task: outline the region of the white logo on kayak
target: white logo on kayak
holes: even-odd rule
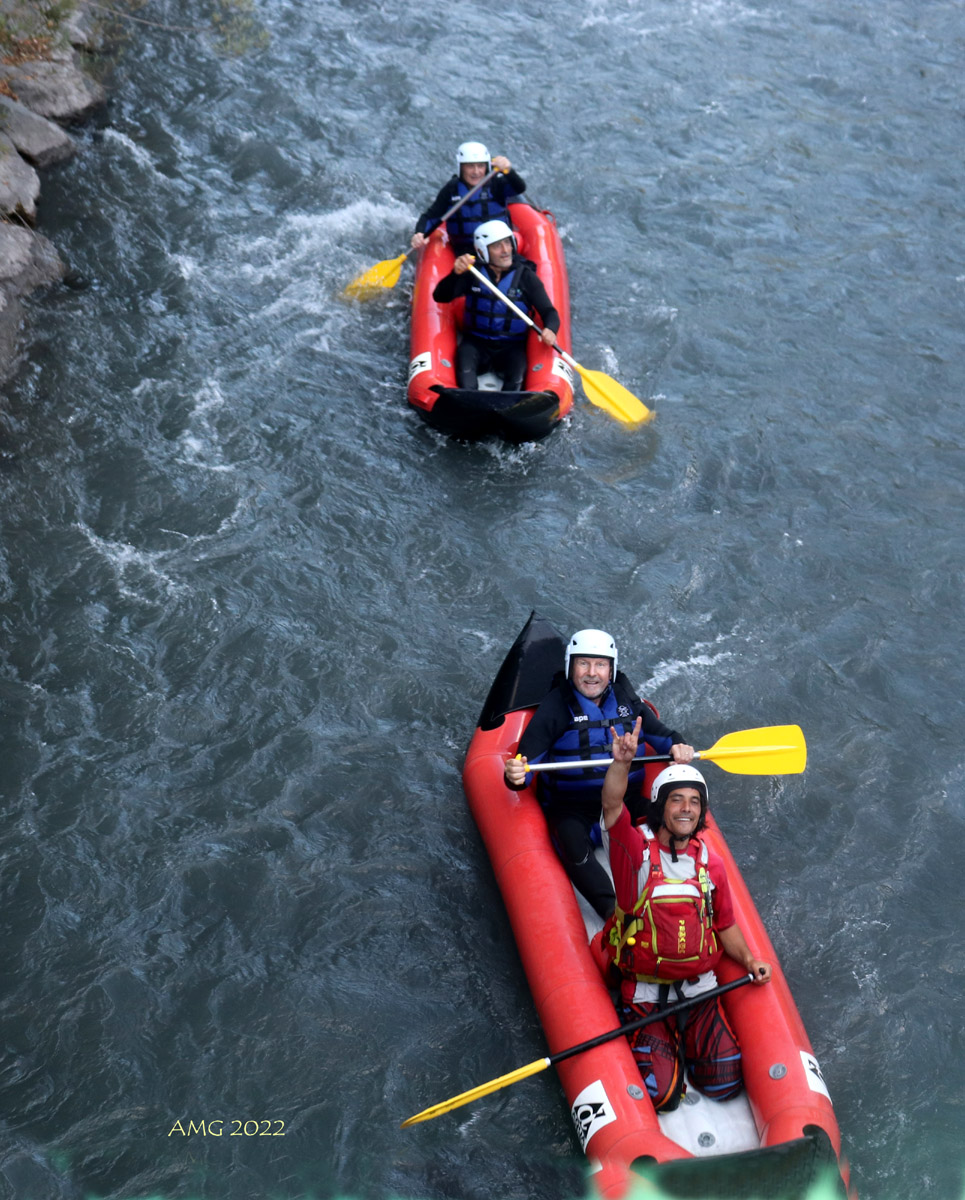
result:
[[[598,1130],[618,1119],[610,1104],[602,1080],[598,1080],[588,1086],[578,1095],[571,1108],[571,1115],[584,1153],[590,1140]]]
[[[408,377],[410,382],[418,374],[432,369],[432,359],[431,352],[426,352],[417,356],[410,361],[409,372]]]
[[[808,1052],[801,1050],[800,1055],[802,1063],[809,1086],[813,1091],[821,1093],[830,1101],[830,1096],[819,1065],[815,1057]]]
[[[569,364],[559,357],[554,356],[552,370],[553,374],[563,377],[572,389],[574,383],[574,378],[573,371]]]

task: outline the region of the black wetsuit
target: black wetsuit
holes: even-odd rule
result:
[[[602,918],[611,913],[615,900],[610,878],[595,857],[591,831],[600,818],[602,805],[601,791],[607,766],[585,769],[576,776],[569,772],[538,772],[537,790],[561,859],[572,882]],[[523,734],[517,751],[531,762],[558,761],[574,753],[574,746],[568,743],[564,753],[554,752],[561,740],[573,743],[574,699],[572,686],[562,681],[552,689],[541,702]],[[671,745],[687,741],[681,733],[666,726],[636,694],[621,672],[612,691],[619,707],[629,710],[622,728],[617,724],[617,732],[629,732],[637,716],[641,716],[640,754],[645,740],[659,753],[668,753]],[[648,805],[641,792],[645,772],[642,766],[632,772],[625,801],[635,822],[645,817]],[[597,756],[609,742],[609,732],[603,728],[592,732]],[[580,753],[577,757],[590,758],[594,753]],[[606,694],[600,697],[600,705],[606,702]]]
[[[498,174],[471,199],[465,202],[447,223],[447,233],[455,255],[473,251],[472,234],[476,225],[491,219],[502,219],[512,226],[509,207],[516,196],[525,192],[526,182],[511,168],[507,174]],[[418,219],[415,232],[429,235],[440,223],[443,217],[459,197],[460,176],[454,175],[440,191],[432,204]]]
[[[473,389],[478,388],[478,375],[488,370],[495,371],[503,377],[503,391],[522,391],[527,365],[526,338],[497,339],[476,337],[464,330],[456,355],[457,384],[460,388]],[[514,255],[513,268],[516,273],[512,289],[519,294],[513,301],[528,314],[537,313],[545,326],[557,334],[560,327],[560,317],[532,263],[518,255]],[[447,303],[474,290],[488,290],[468,271],[458,276],[454,271],[439,281],[433,293],[434,301]],[[485,264],[480,263],[478,269],[489,271]]]

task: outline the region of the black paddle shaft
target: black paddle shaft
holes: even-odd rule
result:
[[[440,226],[451,216],[467,201],[475,195],[482,187],[496,176],[500,172],[496,169],[493,169],[481,180],[468,191],[466,195],[459,199],[440,219]]]
[[[554,1064],[580,1053],[637,1030],[657,1021],[685,1010],[703,1001],[717,997],[753,981],[755,976],[749,972],[739,978],[728,983],[678,1002],[587,1041],[550,1056],[547,1062]]]

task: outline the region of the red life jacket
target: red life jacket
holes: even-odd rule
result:
[[[610,960],[624,978],[655,983],[693,978],[715,967],[722,954],[713,926],[713,908],[711,882],[707,869],[709,853],[703,841],[695,834],[689,843],[696,848],[696,874],[685,880],[668,878],[663,872],[659,840],[647,836],[648,875],[637,901],[628,913],[617,905],[603,930],[603,945]]]

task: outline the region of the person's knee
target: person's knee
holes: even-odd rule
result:
[[[456,374],[458,387],[475,389],[478,383],[479,365],[479,349],[474,343],[464,338],[458,347],[456,353]]]
[[[735,1050],[730,1053],[718,1053],[713,1057],[687,1062],[687,1072],[690,1082],[703,1094],[715,1100],[724,1101],[736,1097],[743,1090],[743,1082],[740,1050]]]
[[[646,1089],[657,1112],[671,1112],[677,1109],[682,1098],[684,1078],[679,1056],[669,1045],[661,1042],[651,1042],[634,1048],[634,1056]]]
[[[697,1089],[709,1097],[719,1100],[731,1099],[740,1093],[743,1087],[741,1052],[737,1039],[721,1007],[718,999],[696,1010],[688,1021],[684,1038],[687,1073],[690,1080]]]
[[[633,1041],[632,1052],[644,1085],[657,1112],[672,1112],[679,1106],[683,1092],[684,1076],[679,1047],[675,1034],[661,1023],[640,1030]],[[625,1022],[646,1013],[633,1007],[626,1007],[623,1014]]]
[[[593,853],[593,847],[588,831],[581,822],[570,819],[557,822],[553,830],[561,859],[568,867],[579,867],[587,865]]]
[[[503,391],[522,391],[527,367],[527,360],[525,350],[515,350],[506,355],[504,363],[503,380]]]

